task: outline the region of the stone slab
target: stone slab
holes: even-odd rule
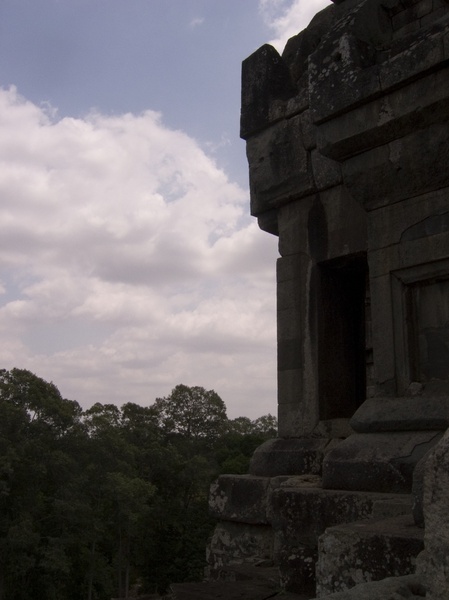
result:
[[[355,434],[344,440],[335,448],[327,454],[323,462],[323,487],[327,489],[357,490],[399,493],[410,493],[412,488],[413,470],[418,462],[441,438],[441,432],[433,431],[409,432]]]
[[[397,600],[401,599],[414,600],[421,600],[426,597],[426,590],[420,578],[415,575],[406,575],[408,576],[387,578],[381,581],[360,584],[348,590],[331,594],[325,596],[326,600]],[[317,600],[323,596],[312,599]]]
[[[291,438],[287,439],[278,438],[269,440],[256,449],[250,463],[250,473],[257,476],[270,477],[285,475],[319,474],[326,450],[330,440],[326,438]]]
[[[170,596],[171,600],[214,600],[218,599],[229,600],[266,600],[275,596],[276,589],[264,582],[250,581],[238,582],[212,582],[172,584]]]
[[[309,152],[305,150],[301,137],[301,123],[300,116],[295,116],[288,120],[278,122],[248,139],[246,148],[249,165],[250,177],[251,215],[255,216],[288,202],[295,198],[303,197],[313,192],[315,188],[313,177]]]
[[[423,550],[423,531],[415,525],[411,515],[407,515],[385,520],[372,520],[331,527],[320,537],[318,547],[318,559],[316,567],[317,595],[321,597],[336,592],[343,591],[361,583],[383,580],[387,577],[398,577],[414,573],[418,554]]]
[[[207,567],[206,572],[207,578],[211,580],[236,579],[236,577],[229,577],[230,565],[235,569],[238,565],[259,564],[267,561],[271,562],[273,557],[273,532],[270,526],[254,525],[230,522],[220,522],[215,529],[207,547],[206,554]]]
[[[449,397],[435,397],[417,396],[415,397],[385,398],[371,398],[365,401],[354,414],[350,421],[351,427],[358,433],[397,431],[446,430],[449,426]]]
[[[280,486],[273,490],[269,498],[268,517],[274,530],[281,533],[293,543],[305,546],[316,546],[319,537],[329,527],[345,523],[371,518],[374,510],[379,510],[379,503],[394,502],[401,502],[406,499],[410,502],[409,496],[398,494],[390,494],[354,491],[330,490],[294,485],[295,478],[284,481]],[[293,485],[288,484],[293,481]]]
[[[267,498],[270,482],[268,478],[245,475],[222,475],[210,486],[209,503],[209,511],[212,516],[223,520],[254,524],[267,524]]]
[[[399,502],[401,498],[397,495],[353,492],[332,491],[293,485],[297,478],[291,478],[281,483],[280,487],[275,489],[271,495],[269,515],[274,533],[273,559],[279,567],[280,581],[284,588],[295,593],[313,593],[315,584],[315,565],[317,558],[317,548],[319,536],[329,527],[335,525],[371,517],[381,503],[387,511],[387,503]]]

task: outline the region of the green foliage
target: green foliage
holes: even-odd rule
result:
[[[7,370],[0,371],[0,600],[109,600],[112,596],[125,598],[131,585],[137,580],[149,591],[165,591],[171,582],[201,579],[204,566],[205,546],[214,524],[206,512],[210,482],[221,472],[246,472],[251,454],[258,445],[275,434],[276,419],[268,415],[252,421],[244,417],[228,421],[224,403],[215,392],[199,387],[176,386],[168,397],[157,399],[153,406],[143,407],[128,402],[119,408],[111,404],[96,404],[83,413],[78,403],[63,398],[56,386],[25,370]]]
[[[203,439],[210,442],[216,439],[223,433],[227,420],[225,404],[214,390],[207,391],[201,387],[189,387],[181,384],[176,386],[168,397],[157,399],[154,406],[159,422],[166,434],[176,434],[189,440]]]

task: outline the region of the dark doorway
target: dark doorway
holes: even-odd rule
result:
[[[320,264],[320,303],[318,330],[320,419],[350,418],[366,397],[366,391],[367,345],[367,332],[369,328],[369,313],[366,309],[369,300],[367,259],[365,255],[357,255]]]

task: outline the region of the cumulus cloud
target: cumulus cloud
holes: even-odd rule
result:
[[[0,295],[0,366],[28,368],[59,386],[63,394],[87,406],[97,401],[121,404],[128,401],[148,404],[180,383],[215,389],[224,398],[231,416],[243,414],[254,417],[275,410],[275,345],[274,268],[277,240],[262,232],[248,216],[248,193],[228,178],[192,138],[163,124],[162,116],[154,111],[110,116],[93,113],[84,118],[58,118],[51,107],[39,107],[20,96],[14,88],[0,90]]]
[[[273,31],[274,37],[269,43],[275,47],[281,54],[288,39],[305,29],[316,13],[330,4],[332,0],[259,0],[259,8],[265,22]]]

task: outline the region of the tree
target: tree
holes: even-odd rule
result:
[[[177,434],[187,439],[212,441],[216,439],[224,432],[227,422],[226,407],[223,401],[213,389],[208,391],[198,386],[191,387],[181,384],[175,387],[169,396],[162,398],[158,398],[153,406],[160,425],[166,434]]]
[[[67,451],[67,439],[78,435],[81,409],[77,403],[63,398],[54,384],[45,381],[27,370],[15,369],[8,371],[1,369],[0,374],[0,486],[2,492],[0,496],[0,599],[13,597],[17,600],[32,600],[40,595],[49,599],[61,597],[68,598],[67,592],[71,583],[69,547],[75,539],[67,527],[67,522],[58,499],[64,489],[72,480],[75,462]]]

